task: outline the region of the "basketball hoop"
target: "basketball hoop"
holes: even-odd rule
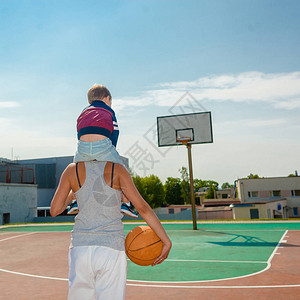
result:
[[[177,137],[176,140],[177,142],[181,142],[183,145],[187,145],[190,140],[191,142],[192,138],[190,137]]]
[[[158,145],[159,147],[178,146],[182,145],[186,146],[188,154],[190,185],[190,195],[192,211],[193,229],[197,231],[197,215],[195,203],[194,187],[192,165],[192,159],[191,150],[192,144],[196,144],[213,143],[211,112],[201,112],[197,113],[174,115],[157,117],[157,129]]]

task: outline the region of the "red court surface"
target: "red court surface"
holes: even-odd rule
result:
[[[68,285],[68,250],[70,239],[70,232],[3,232],[0,236],[0,300],[33,300],[50,299],[60,300],[67,299]],[[126,296],[127,300],[148,299],[230,299],[253,299],[257,300],[264,299],[300,299],[300,231],[289,230],[284,239],[277,249],[271,262],[271,267],[257,274],[234,279],[189,283],[148,283],[128,281]],[[181,270],[173,270],[179,272]]]

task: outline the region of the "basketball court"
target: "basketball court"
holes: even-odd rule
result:
[[[153,267],[144,267],[138,266],[128,261],[127,299],[220,299],[245,299],[249,298],[264,299],[297,299],[300,292],[300,263],[299,259],[300,241],[300,222],[246,222],[242,223],[232,222],[203,223],[197,222],[198,230],[193,230],[191,221],[181,223],[163,223],[164,227],[172,240],[173,246],[168,258],[163,264]],[[70,232],[74,224],[64,224],[60,225],[44,224],[46,225],[12,226],[1,226],[0,231],[0,300],[13,299],[66,299],[68,288],[68,249],[70,241]],[[135,223],[124,223],[125,234],[140,223]]]

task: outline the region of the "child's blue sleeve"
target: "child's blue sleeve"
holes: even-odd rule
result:
[[[115,114],[113,114],[113,123],[114,131],[112,133],[111,138],[112,144],[116,147],[119,135],[119,129],[117,121]]]

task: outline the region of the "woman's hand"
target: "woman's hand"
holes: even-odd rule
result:
[[[162,251],[159,257],[153,262],[152,266],[154,266],[163,262],[168,256],[171,249],[172,245],[171,241],[169,239],[169,242],[164,244],[163,245]]]

